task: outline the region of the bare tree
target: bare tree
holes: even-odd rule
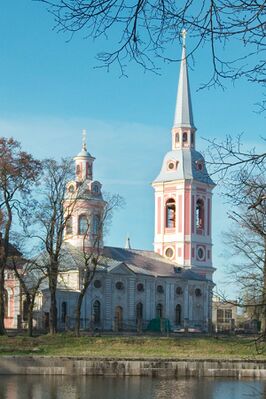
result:
[[[176,41],[180,39],[181,28],[186,28],[193,39],[190,55],[194,53],[205,44],[209,52],[212,63],[212,73],[206,85],[220,84],[223,79],[234,79],[245,77],[250,81],[265,85],[265,78],[266,64],[264,55],[265,49],[265,12],[266,4],[265,0],[250,1],[242,0],[211,0],[207,1],[187,0],[180,1],[170,0],[137,0],[133,2],[129,0],[99,0],[95,1],[81,0],[38,0],[47,5],[55,20],[56,28],[60,31],[69,33],[70,38],[78,32],[82,31],[85,37],[95,40],[99,39],[102,46],[104,37],[107,46],[110,37],[111,49],[97,54],[102,66],[109,68],[113,63],[118,63],[123,74],[126,61],[133,60],[145,68],[156,71],[154,57],[172,61],[176,60],[172,55]]]
[[[241,298],[238,306],[253,307],[260,316],[262,324],[262,334],[266,339],[266,205],[265,192],[266,183],[263,177],[254,180],[244,180],[241,182],[242,186],[242,193],[238,198],[239,204],[228,213],[235,227],[225,234],[225,243],[231,250],[231,255],[228,267],[228,271],[231,279],[238,284],[241,290]]]
[[[207,160],[211,168],[211,173],[217,177],[222,179],[230,177],[240,176],[240,184],[243,179],[244,172],[246,176],[254,174],[263,174],[265,171],[266,151],[258,152],[255,147],[250,149],[245,149],[241,134],[236,137],[228,136],[227,135],[224,141],[218,141],[217,139],[211,140],[204,139],[209,144],[206,152]],[[261,146],[265,148],[266,143],[265,138],[261,138]]]
[[[36,297],[39,292],[42,283],[47,277],[47,273],[46,268],[34,261],[35,260],[25,261],[23,267],[21,267],[21,259],[16,257],[12,257],[13,269],[22,289],[21,299],[26,298],[22,303],[22,316],[27,320],[27,326],[28,334],[31,338],[33,335],[33,322],[34,308],[36,303]]]
[[[224,197],[230,204],[235,206],[242,205],[248,209],[255,208],[265,200],[266,190],[265,182],[261,177],[265,175],[266,169],[266,151],[257,152],[257,148],[245,149],[242,139],[242,135],[237,136],[239,137],[234,138],[230,136],[226,137],[225,141],[221,142],[214,140],[206,140],[209,145],[206,152],[206,158],[211,175],[219,182],[221,191]],[[265,145],[265,139],[261,139],[262,149]],[[254,201],[251,204],[250,200]]]
[[[82,257],[83,261],[80,267],[80,292],[78,296],[75,317],[76,317],[75,328],[76,335],[80,336],[80,325],[81,309],[84,297],[93,279],[99,263],[102,259],[102,245],[103,235],[106,234],[111,223],[112,216],[114,211],[122,207],[124,203],[123,199],[118,195],[113,195],[105,194],[105,206],[98,220],[97,226],[93,230],[89,218],[87,220],[87,227],[86,232],[83,237]],[[92,245],[88,248],[86,244],[89,235],[92,235]]]
[[[46,273],[48,277],[48,281],[50,296],[49,326],[51,335],[57,333],[57,311],[56,294],[58,279],[58,274],[60,270],[60,260],[64,235],[64,230],[68,221],[72,214],[75,204],[75,200],[65,203],[67,184],[72,176],[72,160],[66,159],[62,159],[60,163],[52,159],[49,159],[44,162],[44,167],[43,184],[41,188],[40,199],[37,200],[36,211],[34,215],[35,231],[32,236],[39,238],[42,244],[44,250],[43,257],[43,266],[46,267]]]
[[[0,335],[5,334],[4,321],[4,274],[9,256],[11,228],[16,216],[21,222],[27,213],[27,206],[30,192],[33,186],[38,180],[41,169],[41,163],[26,152],[22,151],[20,143],[12,138],[7,138],[1,137],[0,140],[0,227],[1,236],[0,241]]]
[[[208,141],[209,145],[206,156],[212,174],[219,182],[220,190],[224,200],[231,206],[228,214],[233,226],[225,235],[225,246],[231,250],[227,263],[227,270],[231,281],[237,284],[241,292],[238,302],[238,306],[254,310],[259,315],[262,322],[262,337],[266,337],[266,212],[266,183],[265,179],[266,165],[266,151],[259,152],[254,148],[246,150],[242,141],[242,136],[240,135],[235,139],[228,135],[223,143],[216,140]],[[261,138],[263,147],[265,140]],[[224,301],[228,299],[222,295]]]

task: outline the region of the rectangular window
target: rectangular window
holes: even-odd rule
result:
[[[232,319],[232,310],[230,309],[226,309],[225,312],[225,321],[226,323],[230,323]]]

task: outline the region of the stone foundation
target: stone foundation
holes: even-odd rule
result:
[[[17,356],[4,356],[0,358],[0,375],[14,375],[18,374],[31,375],[82,375],[131,376],[145,376],[177,378],[178,377],[220,377],[249,378],[266,378],[266,360],[243,361],[241,360],[215,360],[211,359],[207,360],[188,360],[182,359],[178,360],[168,359],[113,359],[109,358],[99,359],[94,359],[78,357],[52,357],[30,356],[25,357]]]

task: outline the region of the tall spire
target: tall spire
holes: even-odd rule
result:
[[[186,55],[186,37],[187,33],[185,29],[183,29],[181,34],[183,39],[182,52],[182,58],[181,62],[179,80],[177,96],[176,107],[175,111],[174,124],[173,128],[190,128],[194,129],[195,128],[193,120],[193,116],[191,99],[189,83],[187,64]]]
[[[125,249],[131,249],[131,244],[129,235],[127,235],[125,245]]]
[[[87,151],[87,145],[86,141],[87,135],[86,129],[83,129],[82,132],[82,150]]]

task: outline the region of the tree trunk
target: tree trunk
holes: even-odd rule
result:
[[[51,334],[56,334],[57,332],[57,309],[56,292],[56,288],[55,290],[53,286],[51,289],[50,287],[50,309],[49,326],[49,330]]]
[[[31,337],[33,336],[33,310],[34,306],[35,298],[32,298],[30,302],[28,304],[28,336]]]
[[[81,308],[85,292],[82,290],[79,295],[77,303],[76,312],[75,329],[75,333],[77,337],[80,336],[80,324]]]
[[[0,276],[0,335],[6,335],[6,332],[4,324],[5,311],[4,296],[4,269],[1,265]]]
[[[49,326],[49,331],[52,335],[57,333],[57,303],[56,299],[57,279],[58,275],[57,270],[57,265],[53,265],[50,272],[49,279],[50,302]]]
[[[31,337],[33,336],[33,311],[31,310],[29,310],[28,319],[28,336]]]
[[[266,237],[264,240],[264,256],[263,275],[263,282],[262,301],[262,312],[261,326],[261,330],[264,340],[266,340]]]

